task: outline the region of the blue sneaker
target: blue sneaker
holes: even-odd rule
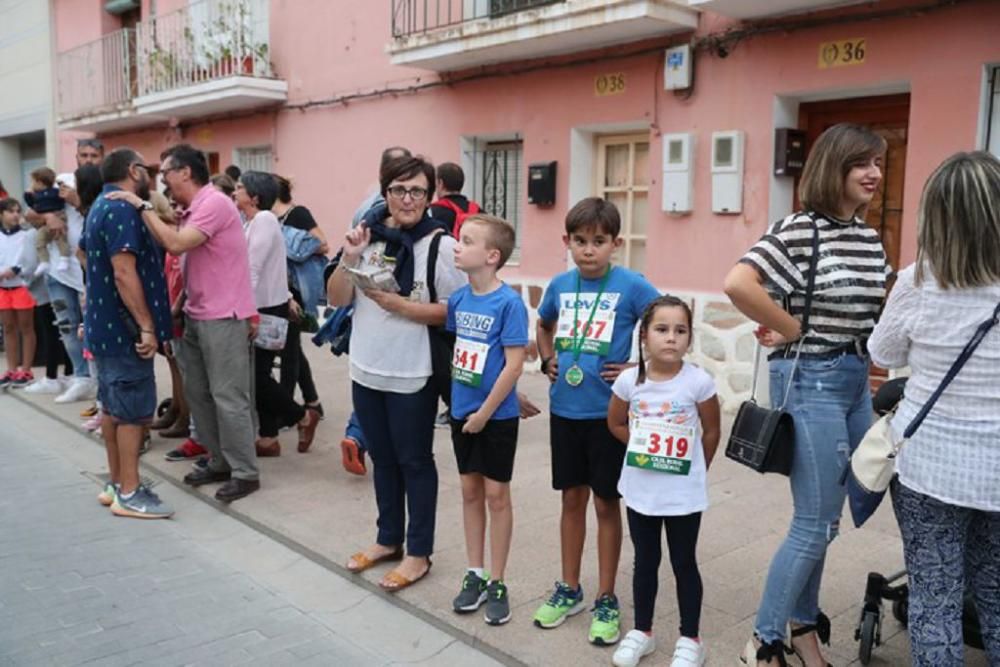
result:
[[[582,587],[580,585],[575,591],[563,582],[556,582],[555,587],[548,601],[538,608],[532,621],[536,627],[547,629],[558,627],[570,616],[577,614],[585,609]]]
[[[121,496],[120,489],[116,491],[114,500],[111,506],[112,513],[118,516],[147,519],[153,519],[168,518],[173,515],[174,511],[172,507],[163,501],[152,491],[144,485],[140,485],[132,496],[126,499]]]

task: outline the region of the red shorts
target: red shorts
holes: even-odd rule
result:
[[[12,288],[0,288],[0,310],[31,310],[36,304],[27,287],[23,286]]]

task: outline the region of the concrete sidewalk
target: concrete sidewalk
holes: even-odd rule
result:
[[[507,575],[514,615],[508,626],[487,627],[479,614],[458,617],[449,606],[459,587],[466,562],[462,529],[460,492],[448,430],[439,429],[434,437],[441,481],[433,573],[423,582],[392,597],[395,603],[509,665],[609,665],[613,649],[593,647],[586,642],[590,614],[580,614],[556,630],[544,631],[532,627],[531,616],[559,576],[559,496],[550,485],[546,380],[538,373],[526,373],[518,387],[543,409],[543,414],[522,423],[512,488],[515,516],[514,541]],[[213,500],[214,487],[187,491],[261,531],[285,541],[324,566],[367,585],[371,591],[386,568],[377,567],[361,576],[348,574],[343,567],[349,556],[375,539],[375,504],[371,479],[349,475],[341,468],[339,444],[351,405],[346,361],[307,344],[308,353],[326,415],[310,453],[297,454],[295,432],[285,433],[282,457],[261,460],[263,490],[226,508]],[[705,588],[702,630],[711,665],[733,665],[750,632],[769,560],[787,529],[792,507],[787,481],[779,476],[759,476],[727,460],[720,451],[709,475],[711,507],[703,519],[698,556]],[[888,501],[862,530],[852,529],[846,509],[840,536],[829,551],[821,601],[833,624],[833,642],[826,655],[836,666],[856,661],[858,644],[853,640],[868,571],[889,573],[902,569],[902,550]],[[678,625],[672,573],[664,558],[655,626],[660,649],[647,662],[660,665],[669,661]],[[881,646],[875,650],[871,664],[902,665],[910,663],[905,632],[886,607]],[[142,459],[149,469],[178,483],[191,466],[164,461],[163,454],[181,442],[154,437],[153,450]],[[617,585],[623,611],[623,632],[631,627],[631,545],[626,532]],[[57,406],[49,398],[10,393],[67,423],[76,426],[81,405]],[[596,528],[591,515],[582,582],[589,601],[596,592]],[[164,362],[158,360],[159,395],[169,396],[169,376]],[[986,665],[985,656],[970,649],[967,664]]]

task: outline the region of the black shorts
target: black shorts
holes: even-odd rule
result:
[[[625,445],[612,435],[607,426],[606,419],[569,419],[550,413],[550,442],[552,457],[552,487],[559,491],[581,486],[589,486],[597,497],[610,500],[620,498],[617,488],[626,450]]]
[[[497,482],[506,483],[511,481],[517,441],[519,422],[518,418],[490,420],[480,433],[463,433],[462,428],[466,421],[451,419],[452,442],[459,473],[463,475],[476,473]]]

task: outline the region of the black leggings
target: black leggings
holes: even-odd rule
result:
[[[295,402],[291,394],[273,378],[272,371],[277,351],[265,350],[255,346],[255,400],[259,418],[259,436],[264,437],[277,437],[280,427],[294,425],[305,416],[305,409]],[[258,309],[261,313],[288,318],[288,304]]]
[[[635,626],[638,631],[651,632],[658,585],[658,570],[662,555],[660,529],[665,526],[671,564],[674,574],[681,622],[680,633],[683,637],[695,638],[699,637],[699,627],[703,590],[702,583],[696,560],[696,548],[701,516],[701,512],[682,516],[646,516],[627,507],[627,517],[635,554],[633,582],[633,596],[635,608]]]
[[[311,404],[317,402],[319,398],[311,372],[311,368],[302,348],[301,339],[301,330],[297,324],[290,322],[289,324],[286,345],[280,356],[281,360],[280,381],[282,388],[292,396],[294,396],[296,385],[300,387],[304,403]]]
[[[36,360],[43,362],[46,368],[46,377],[55,380],[58,376],[58,366],[62,363],[65,367],[65,374],[68,378],[73,376],[73,369],[55,323],[55,315],[50,303],[37,305],[34,312],[35,322],[35,329],[37,336]]]

